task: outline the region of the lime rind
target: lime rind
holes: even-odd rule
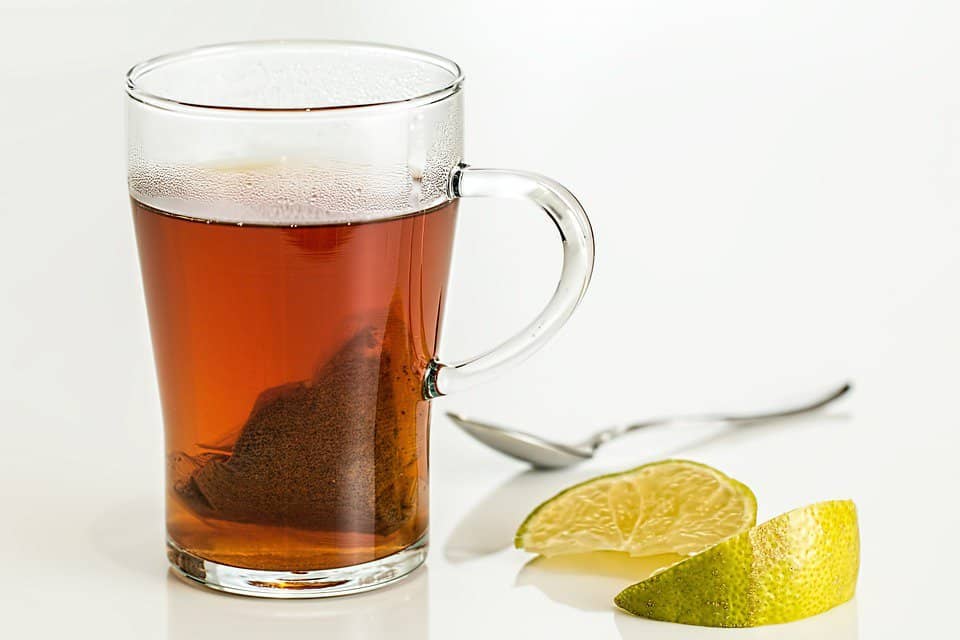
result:
[[[753,528],[730,537],[622,591],[615,599],[615,604],[628,612],[651,619],[714,627],[748,627],[789,622],[822,613],[854,597],[859,566],[859,535],[856,507],[850,499],[818,503],[790,511]]]

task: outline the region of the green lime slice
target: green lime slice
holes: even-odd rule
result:
[[[598,477],[566,489],[538,506],[521,525],[515,537],[515,547],[546,556],[553,556],[598,551],[622,551],[634,556],[669,554],[691,555],[754,525],[756,520],[756,500],[750,489],[741,483],[706,465],[683,460],[667,460],[646,465],[623,472]]]
[[[623,590],[614,600],[617,605],[630,613],[652,619],[715,627],[748,627],[793,621],[823,612],[853,598],[859,567],[859,536],[856,507],[851,500],[823,502],[791,511],[739,534]]]

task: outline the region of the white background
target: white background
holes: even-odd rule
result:
[[[380,1],[376,2],[4,0],[0,2],[0,357],[0,635],[7,637],[187,638],[216,637],[646,638],[707,636],[840,639],[945,636],[954,628],[957,587],[958,390],[960,386],[960,44],[956,4],[949,2],[681,0],[666,2]],[[493,384],[436,403],[432,444],[432,547],[428,567],[403,584],[371,594],[329,601],[265,602],[206,593],[167,577],[163,552],[161,424],[125,185],[122,73],[141,58],[201,43],[270,37],[320,37],[373,40],[431,50],[459,61],[467,73],[467,160],[476,165],[531,169],[555,177],[576,192],[592,217],[597,239],[595,279],[579,311],[548,349]],[[783,627],[726,633],[645,621],[614,611],[609,599],[631,580],[613,565],[600,577],[523,566],[529,558],[507,546],[516,523],[539,500],[573,480],[671,455],[712,463],[756,489],[762,519],[818,499],[852,496],[860,507],[863,544],[861,580],[856,600],[820,617]],[[523,325],[548,298],[560,261],[555,232],[536,210],[519,204],[472,201],[463,203],[443,354],[455,359],[483,349]],[[531,475],[457,433],[439,410],[452,408],[570,440],[597,426],[664,413],[771,405],[847,377],[858,385],[851,399],[826,416],[741,432],[707,429],[649,433],[612,445],[590,464],[569,473]]]

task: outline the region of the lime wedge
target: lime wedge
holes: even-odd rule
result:
[[[754,525],[756,520],[756,500],[749,488],[709,466],[684,460],[668,460],[642,466],[625,472],[598,477],[567,489],[541,504],[523,522],[515,536],[515,546],[530,552],[550,556],[598,551],[622,551],[634,556],[669,554],[692,555],[730,536],[737,534]]]
[[[631,613],[652,619],[715,627],[747,627],[788,622],[823,612],[851,599],[855,591],[859,565],[859,536],[856,509],[852,501],[832,501],[819,503],[791,511],[737,535],[623,590],[615,599],[615,604]]]

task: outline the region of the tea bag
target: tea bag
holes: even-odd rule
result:
[[[175,490],[198,515],[220,519],[302,529],[391,534],[416,513],[418,440],[415,410],[420,398],[420,381],[399,296],[395,296],[381,330],[368,326],[355,333],[328,362],[319,367],[312,379],[269,388],[260,394],[230,454],[206,454],[186,480],[175,484]]]

